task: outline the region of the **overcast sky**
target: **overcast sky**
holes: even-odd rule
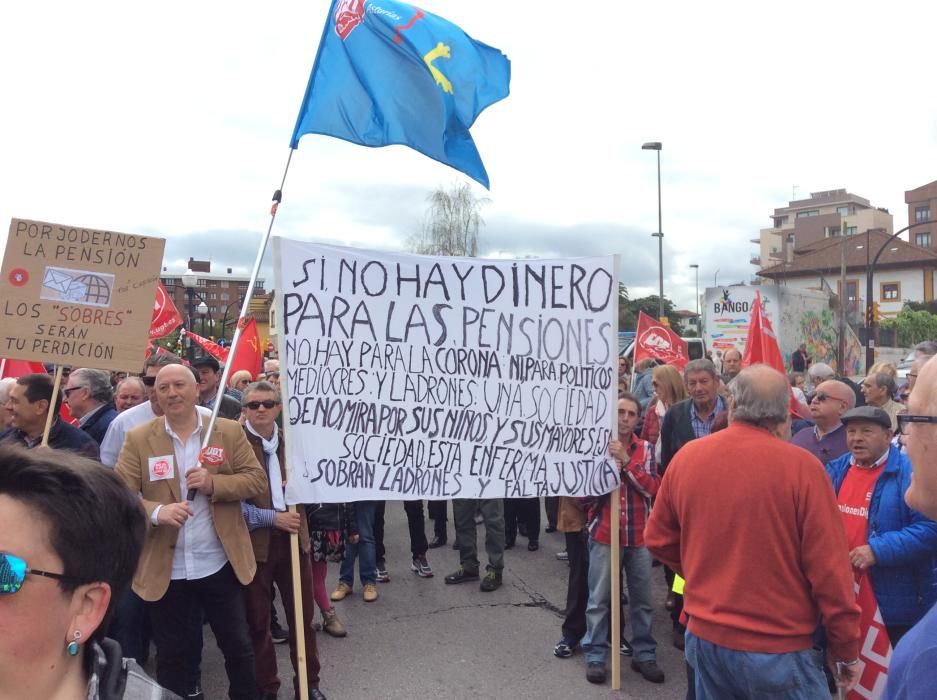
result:
[[[428,0],[421,6],[458,24],[473,37],[503,50],[512,61],[511,96],[482,113],[473,131],[492,185],[485,211],[482,256],[564,256],[621,253],[621,274],[633,297],[657,291],[656,154],[640,149],[645,141],[663,141],[662,162],[665,293],[683,308],[694,308],[692,263],[700,264],[700,286],[751,279],[758,232],[793,194],[844,187],[893,212],[896,229],[908,223],[902,192],[937,179],[933,35],[937,14],[934,3],[875,2],[667,3]],[[291,135],[329,3],[325,0],[253,2],[44,2],[5,2],[0,10],[0,82],[3,106],[0,133],[0,238],[11,216],[167,237],[166,267],[180,273],[189,255],[248,272],[268,218],[270,194],[279,186]],[[430,190],[468,178],[401,146],[371,150],[312,134],[303,138],[291,166],[274,234],[376,249],[400,250],[421,222]]]

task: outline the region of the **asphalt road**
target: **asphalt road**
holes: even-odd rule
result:
[[[662,605],[666,592],[662,569],[655,567],[653,578],[655,589],[654,633],[658,643],[658,663],[667,676],[664,684],[650,684],[630,668],[628,657],[622,657],[622,691],[588,683],[585,678],[586,665],[580,651],[567,660],[553,657],[552,646],[559,640],[568,571],[567,564],[554,556],[565,547],[562,533],[541,534],[539,552],[526,551],[527,538],[517,538],[517,547],[505,553],[504,586],[493,593],[480,593],[477,582],[446,586],[442,577],[458,567],[458,553],[449,546],[428,552],[436,577],[422,580],[409,570],[410,557],[407,525],[402,503],[387,503],[385,546],[391,582],[377,585],[381,597],[375,603],[362,602],[358,581],[353,596],[335,604],[349,636],[340,640],[319,632],[317,636],[322,667],[320,688],[330,700],[386,700],[421,697],[506,699],[601,698],[669,699],[685,698],[686,680],[683,654],[671,645],[670,620]],[[220,700],[227,697],[227,684],[221,656],[207,627],[202,669],[206,700]],[[282,700],[292,699],[291,672],[286,644],[278,646]],[[338,581],[338,564],[330,564],[328,582],[330,592]],[[484,527],[477,527],[482,553]],[[432,521],[426,520],[427,535],[432,535]],[[449,542],[455,537],[450,519]]]

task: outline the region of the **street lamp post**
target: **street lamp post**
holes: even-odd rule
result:
[[[662,142],[647,142],[642,145],[642,150],[652,150],[657,152],[657,180],[658,202],[658,231],[651,236],[658,238],[659,268],[659,320],[662,320],[664,316],[664,309],[663,266],[662,243],[663,238],[662,225],[661,190],[660,152],[662,149]]]
[[[695,269],[696,285],[695,283],[696,291],[695,297],[696,301],[697,332],[700,333],[701,329],[700,304],[699,289],[699,264],[690,264],[689,267]]]
[[[194,314],[194,289],[197,283],[197,275],[189,269],[181,277],[186,292],[187,312],[187,328],[191,330]],[[191,340],[187,341],[187,351],[188,359],[190,363],[194,360],[194,351]]]

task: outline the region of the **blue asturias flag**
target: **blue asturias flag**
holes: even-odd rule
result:
[[[407,4],[390,0],[333,0],[290,145],[295,149],[301,136],[308,133],[324,134],[366,146],[405,145],[459,170],[488,188],[488,176],[468,129],[486,107],[509,95],[510,61],[498,50],[474,40],[452,23]]]

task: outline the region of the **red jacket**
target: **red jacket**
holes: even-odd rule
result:
[[[619,495],[621,511],[620,518],[620,544],[625,547],[639,547],[644,545],[644,532],[650,511],[652,497],[657,493],[660,483],[660,478],[657,472],[653,445],[637,437],[632,434],[628,443],[629,463],[620,466],[622,479]],[[608,494],[592,503],[588,509],[588,529],[591,537],[597,542],[603,544],[610,544],[610,500]]]

